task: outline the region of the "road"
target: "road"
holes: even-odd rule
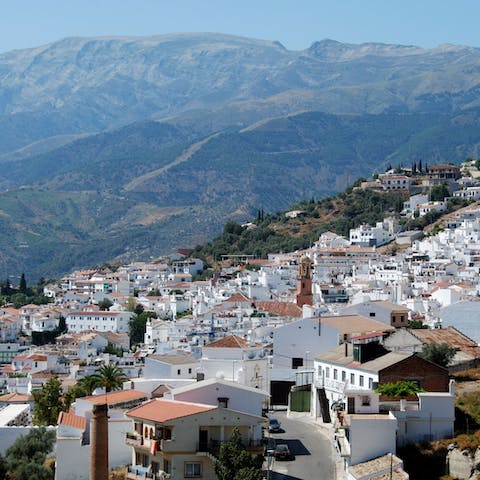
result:
[[[285,443],[289,445],[290,450],[295,456],[295,460],[289,461],[277,461],[273,460],[269,480],[330,480],[335,479],[335,467],[332,455],[332,444],[326,431],[315,424],[307,414],[296,414],[291,418],[287,418],[286,412],[277,412],[269,414],[281,422],[283,432],[268,434],[279,443]]]

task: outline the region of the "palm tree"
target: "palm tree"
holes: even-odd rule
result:
[[[88,396],[92,395],[94,390],[100,386],[101,386],[99,379],[96,375],[87,375],[79,380],[77,383],[77,387],[86,395],[84,396]]]
[[[109,392],[114,390],[118,390],[122,388],[124,382],[128,380],[128,378],[118,366],[111,364],[105,365],[100,368],[99,372],[93,375],[98,381],[98,386],[104,387],[106,392]]]

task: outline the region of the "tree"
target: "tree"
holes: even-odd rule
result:
[[[59,323],[57,329],[59,335],[67,332],[68,329],[67,326],[65,317],[62,314],[59,319]]]
[[[113,304],[113,302],[107,298],[104,298],[104,299],[98,302],[98,306],[101,311],[108,311]]]
[[[76,387],[83,391],[84,395],[81,396],[88,396],[92,395],[94,390],[100,386],[99,380],[97,376],[93,375],[87,375],[79,380],[77,383]]]
[[[133,346],[144,342],[144,337],[146,330],[146,323],[149,318],[158,318],[155,312],[148,311],[146,312],[142,312],[132,317],[129,322],[129,329],[130,345]]]
[[[121,389],[123,387],[123,383],[129,379],[118,366],[110,364],[111,365],[105,365],[100,368],[99,372],[93,375],[95,377],[98,379],[98,385],[105,388],[105,391],[108,392]]]
[[[235,427],[228,442],[222,444],[220,448],[218,458],[214,465],[214,470],[218,480],[261,480],[263,475],[261,467],[263,462],[263,457],[260,455],[254,457],[247,451],[242,443],[240,431]]]
[[[126,301],[125,310],[133,313],[137,305],[137,300],[133,297],[128,297]]]
[[[423,324],[424,323],[420,320],[409,320],[408,323],[408,328],[415,329],[427,329],[428,327],[427,325]]]
[[[7,478],[13,480],[53,480],[54,476],[54,471],[44,465],[48,454],[52,452],[55,440],[55,431],[42,428],[37,429],[32,429],[29,433],[18,438],[6,451],[6,466],[7,472],[6,476],[1,476],[0,478]]]
[[[35,425],[45,426],[48,425],[56,425],[59,413],[66,410],[63,399],[62,392],[62,385],[60,381],[57,377],[52,377],[43,385],[41,389],[33,391],[32,394],[34,401],[33,421]]]
[[[407,380],[402,380],[395,382],[387,382],[380,385],[375,391],[380,394],[392,397],[402,398],[410,396],[422,391],[423,391],[415,381]]]
[[[19,286],[19,292],[22,293],[26,294],[27,292],[27,285],[25,275],[23,272],[21,275]]]
[[[430,197],[431,201],[444,201],[446,197],[450,197],[450,192],[447,184],[443,184],[439,185],[435,185],[431,188],[430,193]]]
[[[455,355],[457,350],[445,343],[431,343],[429,344],[425,344],[420,355],[423,359],[430,361],[438,365],[443,367],[447,367]]]

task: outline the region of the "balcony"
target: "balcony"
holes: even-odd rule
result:
[[[125,437],[125,442],[127,445],[134,446],[139,446],[143,445],[143,437],[137,433],[135,432],[126,432]]]
[[[169,448],[172,444],[173,440],[169,439],[160,439],[158,440],[155,438],[152,439],[143,437],[143,436],[136,432],[127,432],[125,435],[125,443],[130,446],[143,448],[149,450],[153,456],[156,452],[164,451],[168,452]]]
[[[171,475],[162,471],[155,473],[149,472],[149,467],[144,467],[140,465],[134,465],[127,468],[127,473],[126,478],[130,480],[166,480],[170,479]]]
[[[210,440],[209,442],[203,443],[198,443],[196,448],[196,452],[204,453],[208,453],[217,458],[222,444],[229,443],[225,441],[223,442],[216,440]],[[264,448],[264,444],[263,440],[251,440],[245,445],[245,449],[250,452],[255,453],[255,452],[262,453]]]

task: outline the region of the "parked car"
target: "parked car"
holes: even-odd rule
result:
[[[270,418],[269,421],[269,428],[268,426],[269,431],[274,433],[276,432],[280,432],[281,430],[281,425],[279,421],[275,418]]]
[[[287,444],[278,444],[275,449],[274,452],[274,458],[277,460],[289,460],[293,459],[293,457]]]

